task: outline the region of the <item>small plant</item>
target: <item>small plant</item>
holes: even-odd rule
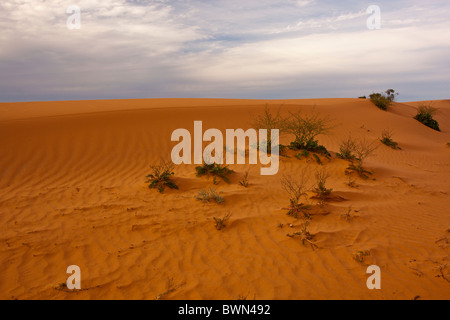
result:
[[[314,250],[315,247],[318,248],[318,246],[312,242],[314,235],[311,235],[309,231],[308,232],[309,221],[305,220],[301,230],[300,232],[296,232],[292,234],[287,234],[287,236],[292,238],[297,237],[299,237],[302,242],[303,245],[306,245],[306,243],[309,243]]]
[[[337,153],[336,156],[342,159],[347,160],[354,160],[356,157],[354,153],[355,153],[356,148],[357,144],[355,140],[349,135],[347,139],[342,141],[341,140],[340,149],[340,153]]]
[[[322,116],[315,112],[309,115],[303,115],[299,112],[297,113],[291,113],[291,117],[286,120],[286,131],[295,136],[295,140],[290,144],[289,148],[296,150],[306,150],[311,152],[315,152],[326,155],[327,157],[331,157],[331,156],[327,149],[323,146],[318,144],[316,137],[322,134],[327,134],[331,131],[330,119]]]
[[[226,221],[228,221],[230,219],[231,215],[231,213],[226,214],[223,218],[219,218],[213,217],[215,224],[215,228],[219,231],[226,227]]]
[[[281,183],[284,190],[288,193],[290,202],[290,206],[287,208],[282,208],[288,211],[287,215],[292,216],[297,219],[299,214],[302,213],[304,216],[309,217],[309,214],[305,211],[310,209],[310,206],[300,202],[302,197],[306,196],[306,192],[308,188],[306,186],[309,180],[309,175],[308,177],[307,172],[304,168],[300,176],[300,180],[295,180],[290,176],[285,176],[281,179]]]
[[[365,258],[365,257],[370,256],[370,252],[369,250],[365,250],[363,251],[358,251],[353,255],[354,259],[360,263],[363,263]]]
[[[247,188],[249,185],[248,178],[249,172],[247,171],[244,175],[243,180],[240,181],[239,184],[244,187]]]
[[[392,89],[388,89],[385,93],[374,93],[369,96],[371,101],[379,108],[382,110],[386,111],[395,99],[396,95],[398,95],[399,94],[394,92],[396,91]]]
[[[398,143],[392,140],[392,132],[389,130],[383,130],[382,132],[382,136],[380,140],[381,142],[387,146],[388,146],[395,150],[397,149],[401,150],[401,149],[398,145]]]
[[[355,146],[355,159],[351,161],[350,166],[349,164],[348,170],[356,172],[360,177],[364,179],[368,179],[368,175],[373,173],[367,170],[363,166],[365,159],[371,155],[375,151],[377,147],[372,143],[367,142],[365,139],[360,141]]]
[[[171,176],[174,175],[173,168],[174,170],[174,163],[166,161],[161,161],[160,165],[155,165],[151,166],[152,173],[146,176],[147,180],[146,183],[150,183],[149,186],[150,189],[156,188],[160,193],[164,192],[165,187],[169,187],[171,189],[178,189],[178,186],[171,180]]]
[[[179,284],[175,284],[173,278],[168,278],[167,282],[166,291],[162,293],[158,294],[155,300],[162,300],[168,295],[173,292],[175,292],[178,288],[182,287],[185,283],[183,282]]]
[[[272,114],[269,109],[268,104],[266,104],[265,109],[263,114],[256,116],[253,122],[253,127],[258,130],[261,129],[267,129],[267,135],[266,139],[267,145],[267,152],[270,153],[272,144],[271,137],[271,130],[278,129],[280,133],[285,132],[285,120],[283,119],[279,109],[275,115]],[[280,153],[283,153],[282,147],[280,145]]]
[[[310,153],[308,150],[302,150],[301,152],[295,155],[295,157],[299,160],[303,159],[302,158],[302,157],[304,158],[308,158],[308,157]]]
[[[217,204],[221,204],[225,201],[223,197],[213,189],[211,187],[209,191],[202,190],[196,195],[196,199],[201,201],[204,203],[208,203],[212,200],[216,202]]]
[[[361,99],[367,99],[367,97],[365,96],[361,96],[357,98]]]
[[[313,156],[316,161],[319,165],[322,165],[323,164],[321,160],[317,154],[313,154]]]
[[[438,109],[435,108],[431,106],[422,105],[418,107],[416,116],[413,118],[425,125],[437,131],[440,131],[439,125],[438,123],[433,117],[436,113]]]
[[[217,185],[221,182],[217,181],[217,177],[215,175],[213,178],[213,184],[215,185]]]
[[[348,182],[345,184],[352,188],[358,188],[358,185],[357,185],[355,180],[349,175],[348,178]]]
[[[352,210],[352,206],[349,206],[346,213],[341,216],[347,221],[349,221],[351,219],[351,215],[350,214]]]
[[[234,172],[234,171],[228,168],[228,166],[214,163],[212,164],[206,164],[206,163],[201,166],[197,166],[196,169],[197,176],[200,177],[205,175],[210,176],[210,175],[215,176],[222,178],[225,182],[230,183],[230,181],[227,176],[228,175]]]
[[[316,186],[313,191],[316,193],[316,197],[320,202],[320,206],[322,207],[325,202],[330,195],[333,189],[330,189],[326,188],[326,182],[329,177],[329,176],[324,168],[323,170],[317,171],[315,176],[316,178]]]

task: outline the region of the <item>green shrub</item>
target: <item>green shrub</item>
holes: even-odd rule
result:
[[[174,164],[171,162],[162,161],[159,165],[155,165],[151,166],[152,173],[146,176],[147,180],[146,183],[150,183],[149,186],[150,189],[156,188],[160,193],[164,192],[165,187],[169,187],[171,189],[178,189],[178,186],[171,180],[171,176],[174,175],[173,168],[174,170]]]
[[[219,204],[223,203],[225,201],[223,197],[213,189],[211,187],[209,191],[202,190],[196,195],[196,199],[206,203],[210,202],[212,200]]]
[[[347,160],[354,160],[356,157],[354,153],[355,153],[356,147],[356,141],[349,135],[347,139],[342,141],[341,142],[339,149],[340,147],[340,152],[336,154],[336,156],[342,159]]]
[[[223,218],[219,218],[213,217],[215,224],[216,229],[219,231],[226,227],[226,224],[225,224],[229,219],[231,217],[231,213],[226,214]]]
[[[205,162],[205,164],[201,166],[197,166],[196,169],[197,176],[200,177],[205,175],[210,176],[208,175],[216,176],[221,178],[228,183],[230,183],[230,181],[226,176],[234,172],[234,171],[228,168],[228,166],[223,165],[214,163],[212,164],[206,164]]]
[[[399,94],[394,92],[396,91],[392,89],[388,89],[385,93],[374,93],[369,96],[371,101],[379,108],[386,111],[395,99],[395,96]]]
[[[318,153],[323,154],[329,157],[331,156],[330,154],[324,146],[318,144],[316,137],[319,135],[329,133],[331,129],[329,118],[320,116],[318,113],[314,112],[309,115],[303,115],[299,112],[297,113],[291,113],[291,117],[285,120],[286,124],[286,131],[295,136],[295,140],[289,145],[289,148],[295,150],[305,150]]]
[[[388,130],[383,130],[382,132],[382,136],[380,140],[381,142],[387,146],[388,146],[395,150],[397,149],[401,150],[401,149],[398,145],[398,143],[392,140],[392,132]]]
[[[417,110],[417,115],[413,118],[425,125],[437,131],[440,131],[439,125],[437,121],[433,118],[438,109],[434,108],[431,106],[421,105]]]

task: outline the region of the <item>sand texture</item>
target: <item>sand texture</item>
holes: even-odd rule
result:
[[[351,99],[284,100],[151,99],[139,100],[16,103],[0,103],[0,299],[239,299],[450,299],[450,146],[450,101],[433,101],[442,133],[433,130],[412,119],[420,102],[395,103],[387,113],[377,108],[368,100]],[[167,190],[162,194],[148,188],[145,177],[161,158],[168,159],[175,144],[170,138],[173,130],[180,128],[192,129],[194,120],[203,120],[203,128],[232,129],[252,127],[252,119],[263,112],[266,104],[273,110],[280,108],[283,115],[300,110],[310,113],[313,109],[333,119],[334,127],[330,134],[317,137],[333,155],[332,160],[322,159],[330,177],[326,183],[335,197],[312,217],[309,228],[317,248],[302,244],[300,240],[285,235],[300,230],[303,220],[285,215],[289,199],[280,182],[283,175],[295,177],[306,167],[313,172],[321,167],[312,158],[299,160],[291,153],[281,159],[279,173],[274,176],[260,176],[260,165],[231,165],[230,185],[223,181],[214,186],[212,177],[196,177],[195,165],[177,165],[173,178],[180,190]],[[348,135],[376,140],[384,129],[391,129],[402,150],[394,150],[381,144],[364,165],[374,172],[367,181],[354,176],[357,187],[348,187],[347,161],[335,157],[341,141]],[[80,265],[82,291],[71,292],[60,285],[67,280],[66,269],[70,265]],[[195,199],[198,191],[215,187],[226,200],[223,204],[205,204]],[[382,269],[382,290],[368,290],[366,267],[374,264]],[[219,232],[215,229],[213,217],[222,217],[231,212],[227,226]],[[246,189],[238,183],[249,169],[249,185]],[[361,262],[354,258],[358,250],[371,253]],[[293,137],[284,134],[280,142],[289,143]],[[351,206],[350,220],[344,217]],[[308,202],[316,207],[314,198]]]

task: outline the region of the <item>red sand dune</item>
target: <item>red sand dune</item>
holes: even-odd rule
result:
[[[0,103],[0,261],[0,299],[234,299],[245,296],[252,299],[450,299],[450,210],[449,206],[450,166],[450,101],[433,101],[442,132],[437,132],[412,119],[419,102],[395,103],[388,113],[380,110],[367,100],[348,99],[287,100],[283,101],[198,99],[156,99],[144,100],[11,103]],[[324,162],[330,177],[327,183],[335,195],[342,197],[347,201],[331,202],[324,208],[330,214],[313,217],[309,228],[319,249],[315,250],[286,235],[300,229],[302,221],[285,215],[289,200],[280,183],[282,175],[297,176],[306,165],[314,171],[320,165],[293,157],[281,159],[279,174],[272,176],[260,176],[259,165],[232,165],[231,185],[223,182],[216,186],[225,198],[225,204],[203,204],[194,198],[199,191],[213,186],[212,179],[195,177],[195,165],[176,166],[174,180],[181,190],[168,190],[162,195],[148,187],[145,181],[150,165],[169,157],[175,143],[170,141],[172,131],[178,128],[192,129],[194,120],[203,120],[203,128],[233,129],[250,128],[255,115],[262,112],[266,103],[274,110],[280,107],[283,114],[298,110],[315,110],[334,119],[335,127],[329,135],[319,137],[319,141],[334,153],[338,151],[340,141],[351,132],[353,136],[376,140],[384,129],[391,129],[402,150],[394,150],[381,144],[365,165],[375,173],[368,180],[356,179],[358,189],[347,186],[346,161],[335,158]],[[77,264],[81,269],[81,291],[70,292],[59,287],[67,280],[66,267]],[[374,263],[381,268],[381,290],[368,290],[366,268]],[[213,217],[223,217],[229,211],[232,215],[227,227],[220,232],[214,228]],[[361,263],[354,259],[355,252],[369,250],[371,254]],[[237,183],[248,169],[250,186],[244,188]],[[342,218],[351,205],[353,217],[348,221]],[[281,141],[286,144],[292,137],[283,135]]]

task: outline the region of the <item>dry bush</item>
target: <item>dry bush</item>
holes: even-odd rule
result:
[[[326,186],[326,182],[329,177],[329,176],[324,167],[324,169],[317,171],[315,175],[316,179],[316,186],[313,191],[316,193],[316,198],[319,199],[319,202],[321,208],[330,195],[333,189],[328,189]]]
[[[347,169],[356,172],[361,178],[365,179],[369,178],[367,174],[371,174],[373,173],[367,170],[363,167],[364,162],[377,148],[374,142],[369,142],[364,138],[356,143],[354,153],[355,151],[355,159],[351,160],[351,163]]]
[[[219,204],[222,204],[225,200],[221,195],[214,190],[211,187],[209,191],[202,190],[196,195],[196,199],[205,203],[207,203],[211,201],[212,200]]]
[[[393,133],[391,130],[384,130],[383,129],[382,134],[380,141],[387,146],[388,146],[395,150],[396,149],[401,149],[398,145],[398,143],[394,141],[393,141],[392,137]]]
[[[339,157],[339,158],[347,160],[352,160],[356,159],[355,152],[357,145],[357,140],[353,139],[351,135],[349,135],[346,139],[341,141],[340,147],[340,152],[335,155]]]
[[[330,117],[322,116],[318,113],[314,111],[309,114],[302,114],[300,111],[296,113],[290,113],[291,116],[286,120],[286,131],[295,136],[295,140],[290,144],[290,148],[298,150],[306,150],[321,153],[330,156],[330,155],[326,148],[318,144],[316,137],[322,134],[328,134],[332,129]]]
[[[249,172],[247,171],[244,175],[243,180],[239,181],[239,184],[244,187],[247,188],[249,185],[248,178]]]
[[[310,177],[305,167],[301,172],[297,180],[289,176],[282,176],[281,183],[283,188],[289,196],[290,206],[285,210],[289,210],[288,215],[298,218],[298,214],[301,213],[309,217],[309,216],[305,210],[309,210],[310,206],[300,202],[301,198],[307,195],[306,193],[311,187],[308,185]]]
[[[311,235],[309,231],[308,232],[309,220],[308,222],[305,218],[301,231],[293,233],[294,234],[287,234],[287,236],[292,238],[297,237],[301,240],[303,245],[306,245],[304,244],[309,243],[313,249],[316,248],[318,248],[318,246],[312,242],[314,235]]]
[[[281,115],[280,109],[278,109],[276,113],[272,114],[269,109],[268,104],[266,104],[265,109],[263,114],[256,116],[253,122],[253,128],[257,130],[262,129],[267,129],[267,151],[270,152],[272,143],[271,138],[271,130],[278,129],[280,134],[286,130],[286,126],[285,121]]]
[[[219,218],[213,217],[215,224],[215,228],[219,231],[226,227],[226,225],[225,223],[230,219],[231,215],[231,213],[227,213],[223,218]]]

